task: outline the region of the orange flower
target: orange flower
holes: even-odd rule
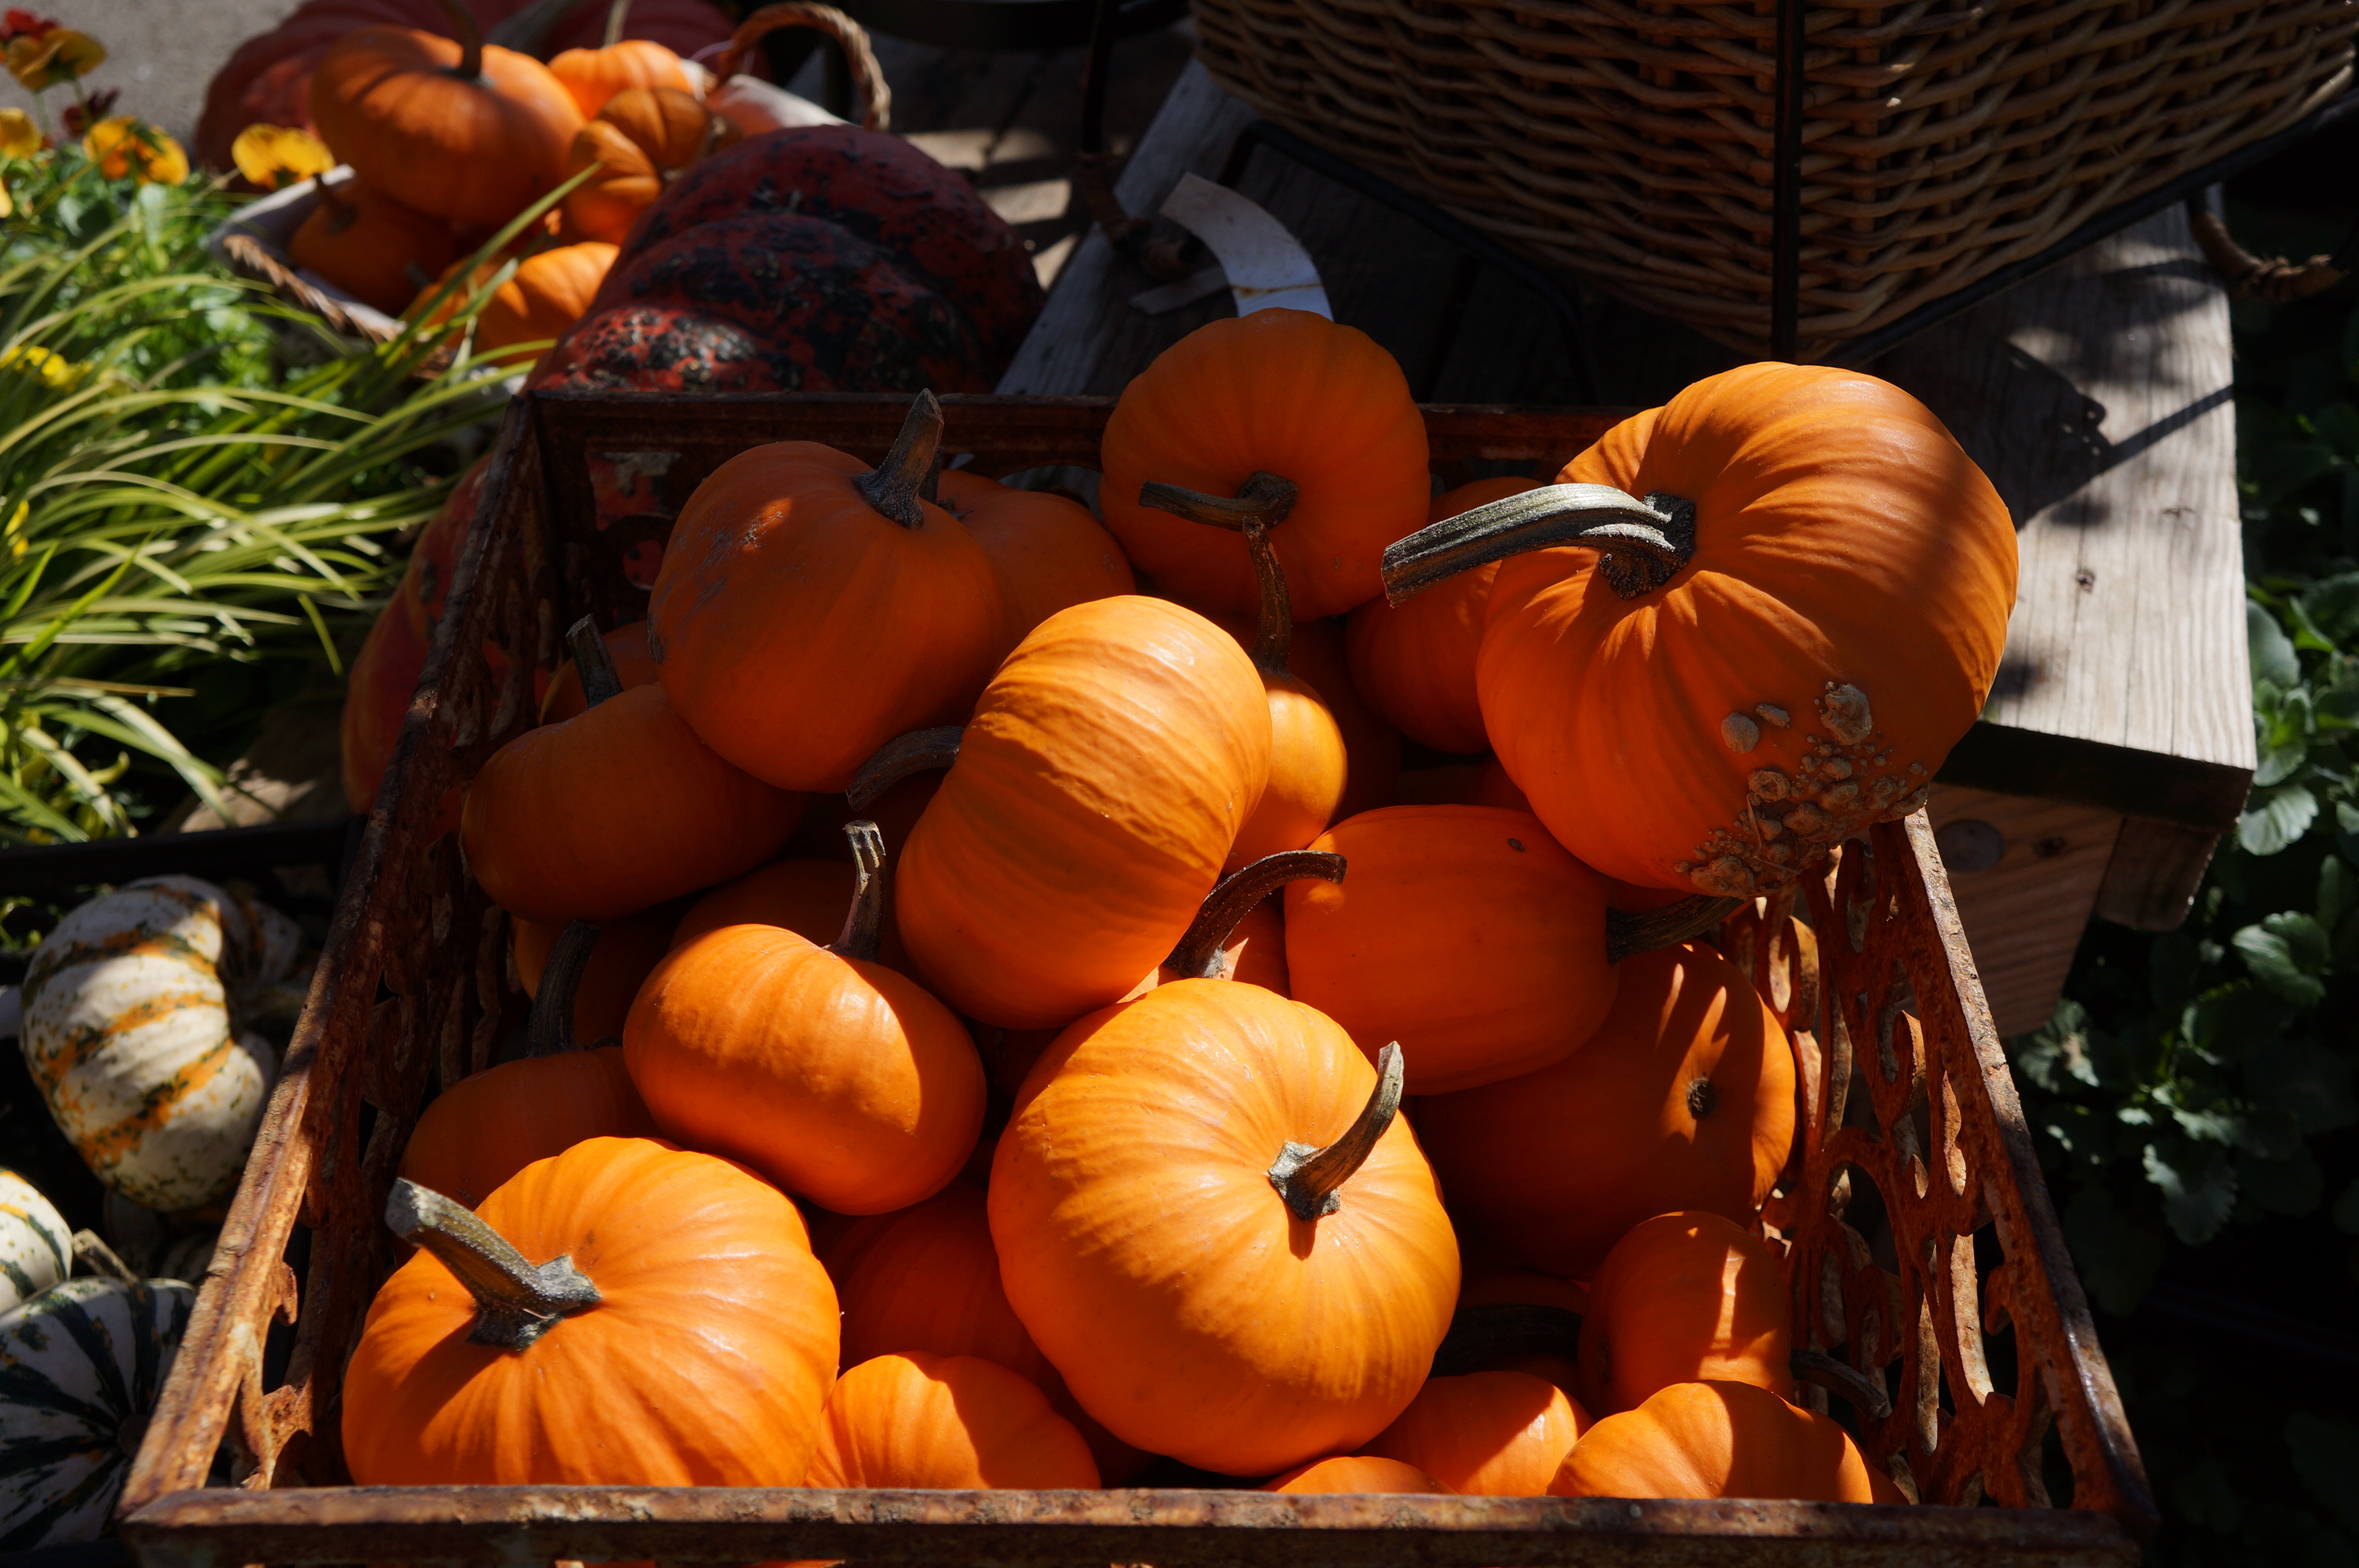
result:
[[[8,70],[27,90],[38,92],[56,83],[82,78],[107,59],[105,48],[90,36],[59,27],[39,35],[20,34],[7,40],[5,57]]]
[[[136,178],[142,182],[177,184],[188,178],[190,166],[181,146],[158,128],[125,114],[102,121],[82,139],[82,150],[108,178]]]

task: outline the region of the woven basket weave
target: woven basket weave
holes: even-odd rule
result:
[[[1205,63],[1218,81],[1273,121],[1408,186],[1524,253],[1744,350],[1767,347],[1769,314],[1775,0],[1739,5],[1585,0],[1192,0]],[[2354,0],[1918,0],[1855,3],[1809,6],[1799,338],[1810,358],[2049,245],[2099,211],[2294,123],[2352,85]]]

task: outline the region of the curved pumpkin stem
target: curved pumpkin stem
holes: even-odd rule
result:
[[[901,527],[915,530],[925,525],[920,502],[933,487],[944,422],[940,402],[929,389],[916,395],[896,442],[878,468],[852,481],[864,500],[875,510]]]
[[[1799,1381],[1810,1382],[1841,1395],[1865,1419],[1881,1422],[1893,1412],[1888,1392],[1879,1379],[1822,1352],[1796,1347],[1790,1354],[1789,1364],[1792,1374]]]
[[[1401,1049],[1397,1041],[1385,1045],[1377,1062],[1377,1084],[1366,1106],[1342,1136],[1322,1149],[1288,1141],[1266,1173],[1267,1179],[1297,1217],[1310,1223],[1342,1207],[1338,1188],[1357,1172],[1394,1119],[1402,1097],[1405,1074]]]
[[[592,617],[584,616],[572,624],[567,633],[566,642],[573,656],[587,707],[594,707],[621,694],[624,686]]]
[[[1686,942],[1718,925],[1749,901],[1737,897],[1696,894],[1652,911],[1636,914],[1607,910],[1606,945],[1608,963],[1617,963],[1637,954]]]
[[[880,949],[887,883],[885,870],[885,852],[881,833],[875,821],[861,818],[846,825],[844,831],[853,854],[856,875],[854,896],[841,933],[829,949],[843,957],[874,963]]]
[[[1249,477],[1234,497],[1220,497],[1158,481],[1146,481],[1141,488],[1138,504],[1165,511],[1192,522],[1240,531],[1253,521],[1268,527],[1287,519],[1299,499],[1299,487],[1284,477],[1258,470]]]
[[[1537,1303],[1495,1303],[1458,1308],[1436,1353],[1430,1376],[1453,1376],[1488,1369],[1504,1361],[1538,1353],[1575,1359],[1582,1315],[1565,1308]]]
[[[845,794],[848,804],[855,810],[865,810],[877,797],[905,778],[924,771],[951,768],[959,755],[962,727],[947,726],[908,733],[886,743],[861,767]]]
[[[453,36],[462,48],[461,59],[450,71],[454,78],[469,81],[481,81],[484,38],[473,17],[462,0],[437,0],[453,27]]]
[[[582,1048],[572,1028],[578,989],[602,931],[599,926],[577,919],[564,925],[544,965],[528,1018],[527,1056],[533,1057],[554,1055]]]
[[[428,1250],[447,1266],[473,1298],[479,1313],[469,1341],[521,1352],[563,1318],[598,1305],[602,1298],[593,1282],[573,1267],[568,1254],[538,1265],[528,1262],[514,1247],[473,1212],[447,1196],[405,1179],[395,1179],[384,1216],[394,1234]]]
[[[622,41],[631,0],[614,0],[607,14],[602,47],[611,49]]]
[[[1388,602],[1396,605],[1452,575],[1533,550],[1568,545],[1583,545],[1601,549],[1600,569],[1618,596],[1635,599],[1662,585],[1690,559],[1694,550],[1694,504],[1659,491],[1641,502],[1611,486],[1567,483],[1546,486],[1479,507],[1427,526],[1386,548],[1381,574]]]
[[[1248,864],[1216,884],[1164,965],[1183,978],[1226,979],[1223,947],[1237,926],[1254,907],[1289,881],[1312,879],[1341,884],[1347,870],[1345,857],[1332,852],[1305,849],[1275,853]]]

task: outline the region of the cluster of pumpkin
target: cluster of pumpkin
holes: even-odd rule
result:
[[[1914,400],[1867,376],[1774,364],[1729,373],[1615,428],[1548,488],[1430,497],[1425,429],[1397,364],[1360,332],[1272,309],[1202,329],[1127,388],[1105,434],[1102,510],[939,467],[940,411],[926,395],[880,466],[805,441],[747,450],[706,478],[674,524],[643,623],[574,633],[539,725],[491,756],[467,788],[460,830],[470,871],[514,920],[516,969],[536,994],[529,1054],[446,1089],[414,1129],[386,1217],[420,1251],[381,1290],[346,1376],[342,1443],[359,1482],[1084,1487],[1134,1479],[1153,1456],[1282,1488],[1885,1499],[1899,1495],[1832,1420],[1799,1407],[1777,1251],[1756,1228],[1796,1126],[1791,1047],[1747,976],[1694,936],[1872,817],[1900,814],[1973,717],[1995,667],[2014,576],[2012,529],[1987,481]],[[1439,713],[1496,754],[1453,801],[1397,806],[1399,735],[1440,734]],[[1466,1335],[1498,1306],[1582,1314],[1577,1342]]]

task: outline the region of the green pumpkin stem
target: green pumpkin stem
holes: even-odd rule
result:
[[[932,484],[944,424],[940,402],[929,389],[916,395],[896,442],[878,468],[852,481],[869,505],[899,526],[914,530],[924,526],[921,501]]]
[[[1607,913],[1606,945],[1608,963],[1617,963],[1636,954],[1684,943],[1717,926],[1749,901],[1736,897],[1696,894],[1680,900],[1657,910],[1636,914],[1609,909]]]
[[[568,1254],[538,1265],[528,1262],[514,1247],[473,1212],[447,1196],[405,1179],[395,1179],[384,1216],[394,1234],[428,1250],[449,1268],[473,1298],[479,1313],[469,1341],[521,1352],[560,1320],[598,1305],[602,1298],[593,1282],[573,1267]]]
[[[592,617],[584,615],[568,630],[566,641],[571,652],[586,704],[592,708],[621,694],[624,688],[614,664]]]
[[[1608,485],[1566,483],[1546,486],[1484,505],[1429,525],[1386,548],[1381,574],[1388,602],[1397,605],[1451,576],[1532,550],[1581,544],[1601,549],[1600,569],[1614,591],[1625,599],[1639,597],[1668,581],[1693,556],[1695,507],[1691,502],[1657,491],[1641,502]]]
[[[578,919],[564,925],[544,965],[528,1016],[527,1056],[535,1057],[554,1055],[582,1048],[572,1027],[579,988],[601,934],[601,927]]]
[[[875,962],[880,947],[887,888],[885,850],[881,832],[874,821],[863,819],[847,824],[844,832],[852,851],[856,873],[855,892],[842,930],[829,950],[843,957],[867,962]]]
[[[1490,1303],[1458,1307],[1435,1357],[1429,1376],[1454,1376],[1498,1368],[1522,1357],[1545,1354],[1575,1360],[1582,1316],[1567,1309],[1538,1303]]]
[[[1893,1413],[1889,1395],[1880,1379],[1823,1352],[1797,1347],[1790,1352],[1789,1368],[1797,1380],[1811,1383],[1843,1396],[1864,1419],[1881,1422]]]
[[[963,729],[955,725],[906,733],[885,744],[863,764],[846,792],[846,800],[854,811],[864,811],[880,795],[905,778],[928,770],[947,770],[957,761]]]
[[[1341,884],[1346,871],[1346,858],[1337,853],[1304,849],[1275,853],[1248,864],[1220,881],[1207,897],[1164,965],[1181,978],[1227,979],[1230,968],[1223,949],[1237,926],[1255,906],[1288,882],[1310,878]]]
[[[481,81],[484,43],[482,32],[467,6],[459,0],[437,0],[453,28],[452,34],[462,48],[462,58],[450,72],[454,78],[471,81]]]
[[[1340,1186],[1357,1172],[1392,1122],[1402,1097],[1405,1075],[1401,1048],[1395,1041],[1384,1046],[1377,1062],[1377,1084],[1365,1107],[1344,1133],[1322,1149],[1290,1141],[1283,1145],[1266,1177],[1297,1218],[1310,1223],[1341,1208]]]
[[[1221,497],[1159,481],[1146,481],[1137,499],[1139,505],[1162,510],[1191,522],[1241,531],[1252,521],[1271,527],[1289,516],[1299,499],[1299,487],[1284,477],[1258,470],[1250,475],[1234,497]]]
[[[610,49],[622,41],[631,0],[614,0],[607,14],[602,46]]]

